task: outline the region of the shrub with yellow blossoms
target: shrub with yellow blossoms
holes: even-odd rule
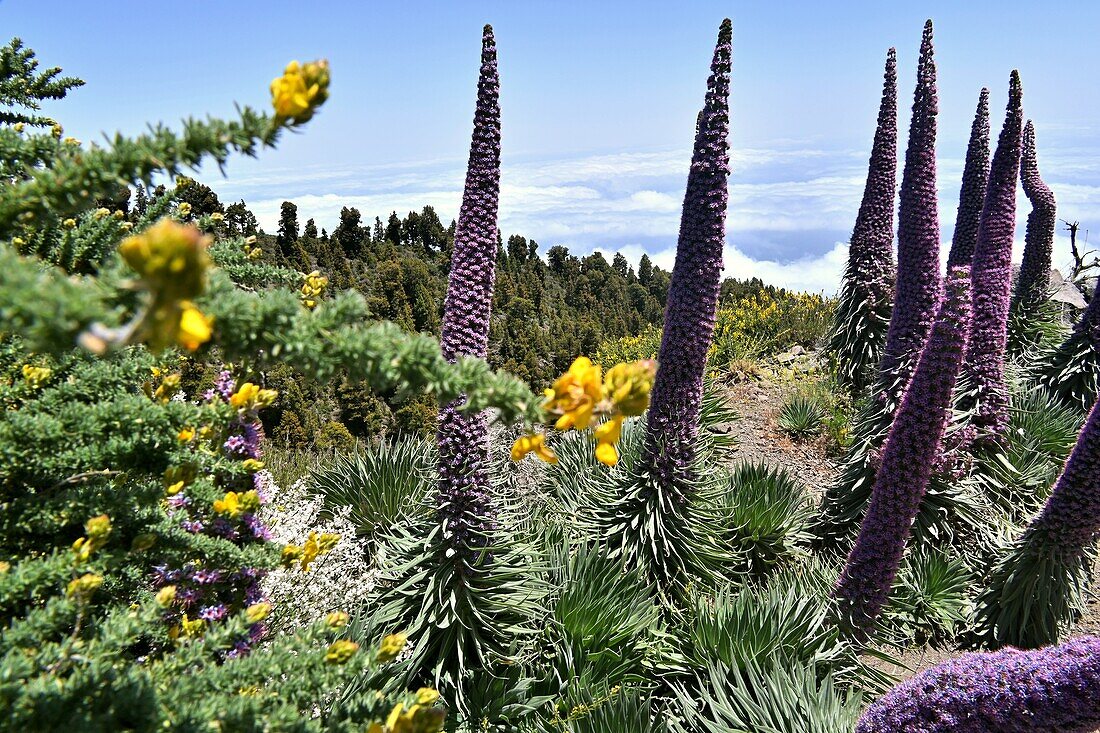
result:
[[[648,407],[652,387],[656,372],[656,361],[644,360],[614,365],[604,376],[601,367],[582,355],[574,361],[567,372],[558,378],[545,392],[544,410],[552,416],[556,415],[555,428],[562,431],[573,429],[584,430],[590,427],[598,415],[606,415],[607,419],[595,427],[596,457],[602,464],[615,466],[619,459],[617,447],[625,418],[641,415]],[[511,456],[514,461],[522,460],[529,452],[549,463],[556,463],[557,457],[546,444],[544,434],[529,432],[519,438],[512,447]]]
[[[315,308],[320,297],[324,292],[328,283],[328,278],[320,274],[320,272],[316,270],[305,276],[305,281],[301,287],[299,296],[304,306],[310,309]]]

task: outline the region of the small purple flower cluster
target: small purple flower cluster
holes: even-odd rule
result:
[[[444,357],[452,362],[463,356],[485,357],[487,351],[497,249],[497,221],[499,196],[501,135],[497,54],[492,27],[484,26],[477,101],[465,185],[457,223],[442,324],[440,344]],[[493,527],[495,511],[490,498],[487,420],[484,415],[468,415],[458,412],[461,400],[440,408],[437,431],[439,481],[436,511],[446,531],[445,541],[453,548],[466,548],[483,542],[484,533]]]
[[[859,639],[867,634],[886,601],[898,569],[911,529],[930,479],[949,414],[952,395],[965,351],[970,319],[970,272],[966,266],[952,269],[948,274],[944,296],[927,343],[922,351],[886,441],[867,512],[834,592],[838,605],[841,624]]]
[[[1008,424],[1008,392],[1005,380],[1005,358],[1011,281],[1011,258],[1015,224],[1015,196],[1020,163],[1023,116],[1022,109],[1022,89],[1019,74],[1014,70],[1011,75],[1006,115],[993,159],[975,247],[972,271],[973,321],[964,370],[971,387],[970,398],[961,401],[960,408],[975,411],[971,421],[977,432],[977,443],[999,442]]]
[[[1050,283],[1050,273],[1056,222],[1056,201],[1053,193],[1041,178],[1038,168],[1034,124],[1028,119],[1023,132],[1020,174],[1023,189],[1032,206],[1027,220],[1024,251],[1019,278],[1014,295],[1014,305],[1026,307],[1045,299]]]
[[[923,672],[903,682],[878,700],[866,710],[856,727],[856,733],[1036,733],[1055,731],[1066,733],[1087,733],[1100,727],[1100,637],[1086,636],[1060,645],[1029,651],[1013,649],[965,654]]]
[[[878,378],[879,399],[888,405],[896,404],[909,379],[916,361],[931,328],[940,294],[939,225],[936,186],[936,143],[938,107],[932,24],[930,20],[925,23],[920,51],[910,130],[901,184],[898,219],[898,253],[896,293]]]
[[[645,470],[665,488],[690,475],[694,458],[707,352],[712,342],[722,266],[728,193],[729,158],[728,151],[730,70],[732,47],[732,25],[727,18],[721,25],[711,67],[704,107],[700,114],[683,206],[676,258],[669,289],[655,382],[652,389],[643,459]]]
[[[164,616],[166,623],[172,626],[178,625],[184,614],[192,619],[201,619],[209,623],[222,620],[229,614],[266,600],[260,584],[266,574],[264,570],[248,567],[233,572],[201,567],[193,563],[189,563],[180,568],[171,569],[164,565],[153,567],[153,584],[156,589],[172,586],[176,588],[174,600]],[[261,621],[249,626],[248,637],[237,641],[227,656],[234,657],[246,654],[253,644],[264,636],[266,628]]]
[[[980,94],[967,149],[955,226],[948,261],[948,267],[972,264],[978,229],[988,181],[990,166],[990,137],[989,90],[982,87]]]
[[[222,621],[227,615],[266,600],[259,584],[268,571],[248,566],[235,570],[208,567],[190,562],[179,569],[162,565],[154,568],[153,583],[157,589],[172,585],[176,587],[175,599],[165,613],[165,622],[175,627],[186,616],[192,620],[200,619],[209,623]],[[262,470],[250,473],[247,478],[223,476],[217,485],[232,489],[236,480],[236,491],[242,496],[254,490],[253,501],[219,511],[216,506],[189,495],[187,486],[166,498],[168,515],[178,521],[180,527],[190,533],[220,538],[242,545],[269,542],[273,536],[259,515],[259,508],[271,499],[272,480],[269,472]],[[221,444],[225,457],[239,461],[259,459],[262,454],[263,428],[255,413],[240,411],[225,429],[228,435]],[[222,371],[216,381],[215,386],[205,394],[206,402],[229,403],[237,384],[229,371]],[[228,657],[244,655],[264,634],[265,626],[260,622],[250,625],[247,637],[238,640]]]

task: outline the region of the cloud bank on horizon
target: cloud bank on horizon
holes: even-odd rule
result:
[[[831,294],[837,290],[847,255],[847,240],[860,202],[866,170],[866,151],[825,150],[786,141],[769,148],[733,150],[724,275],[740,278],[757,277],[768,283],[792,289]],[[565,245],[575,254],[620,252],[635,265],[644,252],[661,268],[672,268],[689,153],[687,149],[599,154],[549,160],[504,157],[499,225],[505,238],[516,233],[538,241],[543,254],[553,245]],[[266,231],[276,231],[281,202],[288,199],[298,205],[300,222],[313,217],[320,228],[334,229],[342,206],[358,207],[366,221],[433,206],[444,224],[457,215],[463,182],[464,160],[456,159],[403,164],[269,171],[261,176],[208,181],[225,201],[245,199]],[[1100,162],[1072,147],[1040,147],[1040,167],[1058,199],[1059,217],[1091,221],[1100,217],[1100,187],[1088,183],[1100,178]],[[951,237],[962,168],[961,149],[958,157],[940,158],[938,170],[944,257]],[[1016,258],[1020,256],[1029,206],[1019,193]],[[1070,259],[1068,240],[1060,230],[1056,244],[1056,266]],[[1056,138],[1058,130],[1049,130],[1046,137]]]

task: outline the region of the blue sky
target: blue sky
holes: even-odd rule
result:
[[[434,205],[445,221],[457,213],[474,102],[481,25],[494,24],[500,56],[504,147],[501,210],[501,232],[525,234],[542,245],[565,244],[576,252],[621,250],[634,260],[647,251],[661,264],[671,265],[696,111],[701,106],[710,55],[720,19],[731,16],[734,26],[731,201],[728,221],[727,274],[815,290],[834,290],[862,187],[880,91],[883,56],[890,45],[898,47],[901,144],[905,142],[921,27],[926,16],[935,21],[940,100],[939,158],[941,217],[945,239],[950,236],[966,139],[979,87],[991,87],[995,129],[999,127],[1010,69],[1021,69],[1027,115],[1036,121],[1041,170],[1059,198],[1060,216],[1100,226],[1100,100],[1094,91],[1100,63],[1089,41],[1100,24],[1100,3],[1072,2],[784,2],[341,2],[172,2],[46,3],[39,0],[0,0],[0,25],[38,50],[42,60],[87,79],[88,85],[51,110],[81,140],[96,139],[102,131],[140,132],[149,120],[173,123],[190,114],[230,115],[236,102],[265,106],[269,81],[289,59],[329,58],[334,72],[330,102],[306,129],[254,160],[234,159],[223,178],[214,167],[198,175],[226,200],[244,198],[270,230],[284,198],[298,202],[301,215],[331,229],[342,205],[357,205],[367,217]],[[1059,239],[1056,259],[1068,258],[1068,243]],[[1021,199],[1019,240],[1027,201]]]

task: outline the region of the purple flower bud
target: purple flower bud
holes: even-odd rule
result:
[[[957,215],[947,267],[959,265],[971,265],[989,176],[990,158],[989,90],[982,87],[972,127],[963,173]]]
[[[971,422],[978,433],[978,443],[999,440],[1008,424],[1008,394],[1004,371],[1011,278],[1011,257],[1015,223],[1015,197],[1021,150],[1022,112],[1022,90],[1018,71],[1013,71],[1010,78],[1009,97],[1005,119],[991,165],[989,180],[976,242],[972,271],[973,321],[964,371],[971,389],[959,405],[962,410],[975,410]]]
[[[932,24],[929,19],[925,25],[922,38],[911,122],[900,193],[898,221],[898,253],[896,293],[878,378],[880,398],[890,405],[896,404],[905,387],[934,320],[940,292],[939,226],[936,185],[936,143],[938,106],[936,86],[936,70],[932,40]]]
[[[952,394],[965,351],[970,317],[970,273],[967,267],[956,267],[948,273],[944,297],[927,342],[919,357],[911,380],[888,434],[867,512],[833,595],[839,601],[840,621],[859,639],[867,634],[885,603],[897,572],[911,528],[928,485],[949,414]]]
[[[722,22],[714,54],[704,107],[700,114],[682,212],[676,258],[669,289],[656,377],[652,390],[643,458],[646,471],[666,488],[691,475],[702,395],[706,358],[713,336],[725,238],[725,217],[728,197],[727,182],[729,171],[728,141],[729,119],[728,106],[732,27],[728,18]]]
[[[848,257],[828,348],[836,357],[839,381],[855,393],[862,392],[867,386],[868,375],[880,359],[893,296],[894,269],[893,256],[894,221],[897,163],[897,116],[896,51],[891,47],[887,54],[882,95],[863,197],[851,238]]]
[[[1096,730],[1100,722],[1100,637],[1087,636],[1056,646],[1030,651],[1012,649],[965,654],[922,672],[900,684],[869,707],[857,723],[856,733],[1042,733],[1050,732],[1083,733]]]
[[[1043,182],[1038,169],[1034,126],[1030,119],[1024,126],[1020,167],[1020,176],[1024,192],[1031,204],[1032,209],[1027,220],[1024,250],[1020,273],[1014,296],[1014,307],[1030,308],[1046,298],[1050,283],[1050,274],[1056,218],[1056,202],[1052,190]]]
[[[452,362],[463,356],[485,357],[487,351],[497,246],[497,223],[500,171],[500,117],[496,46],[491,26],[486,25],[484,30],[477,104],[464,191],[457,224],[444,310],[440,343],[443,355]],[[482,531],[491,528],[495,512],[489,500],[488,455],[488,432],[485,415],[463,415],[456,408],[461,404],[461,400],[442,407],[439,413],[437,434],[439,483],[436,512],[444,524],[456,528],[468,527]]]

